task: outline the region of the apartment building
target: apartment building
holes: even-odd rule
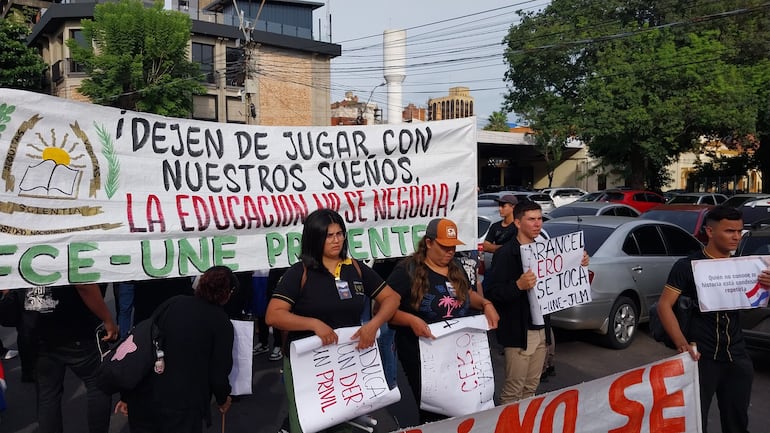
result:
[[[314,39],[312,29],[312,12],[324,3],[301,1],[267,1],[256,21],[257,12],[252,3],[237,6],[233,0],[218,0],[200,3],[196,0],[167,0],[166,8],[186,12],[192,19],[190,58],[201,66],[206,94],[195,96],[193,118],[221,122],[272,125],[329,125],[331,116],[330,103],[330,59],[341,55],[341,46]],[[85,43],[80,23],[81,19],[93,17],[95,2],[50,3],[37,1],[43,8],[28,40],[29,46],[36,46],[50,68],[47,78],[47,92],[58,97],[88,101],[77,89],[86,76],[82,67],[72,60],[67,44],[69,38]],[[254,43],[249,46],[240,25],[238,10],[244,10],[244,24],[253,29],[247,37]],[[23,0],[0,0],[6,2]]]

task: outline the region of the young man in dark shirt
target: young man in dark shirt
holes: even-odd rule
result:
[[[658,303],[657,311],[665,329],[680,353],[689,352],[698,365],[703,432],[707,432],[708,413],[712,399],[715,393],[720,413],[721,428],[723,432],[739,433],[747,432],[748,414],[753,376],[753,364],[747,353],[737,310],[702,312],[697,308],[697,293],[691,264],[692,260],[723,258],[728,258],[737,247],[740,240],[743,227],[742,215],[739,210],[723,206],[716,206],[706,216],[706,233],[709,240],[704,249],[676,262],[672,268]],[[688,296],[694,300],[694,309],[686,335],[680,327],[672,308],[680,295]],[[758,282],[765,287],[770,286],[770,271],[764,270],[758,277]]]
[[[501,197],[497,200],[499,208],[499,212],[502,220],[492,224],[489,229],[482,245],[484,252],[494,253],[505,243],[516,236],[517,230],[514,221],[514,209],[519,200],[513,195],[509,194]]]
[[[101,360],[96,338],[100,337],[104,340],[116,340],[119,331],[104,301],[104,292],[96,283],[70,286],[52,287],[39,287],[25,290],[24,309],[31,314],[37,314],[34,332],[37,339],[36,381],[39,431],[43,433],[59,433],[63,429],[61,408],[65,370],[69,369],[85,383],[88,405],[87,416],[89,433],[108,433],[111,410],[111,397],[96,386],[96,372]],[[96,335],[96,328],[101,322],[104,326],[104,336]]]

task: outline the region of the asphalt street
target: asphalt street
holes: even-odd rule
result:
[[[597,344],[594,334],[557,332],[556,374],[540,385],[538,392],[548,392],[640,366],[674,354],[670,350],[652,340],[643,325],[636,340],[628,349],[620,351],[604,348]],[[266,354],[254,357],[253,395],[238,397],[225,419],[225,432],[276,433],[286,413],[286,400],[280,372],[281,362],[269,362]],[[20,383],[20,366],[18,358],[4,362],[9,387],[7,395],[9,409],[0,415],[0,433],[32,433],[36,431],[35,396],[34,384]],[[770,353],[754,353],[755,375],[750,413],[750,432],[768,432],[765,407],[770,397]],[[398,378],[403,400],[372,415],[379,421],[374,432],[388,432],[417,424],[416,406],[404,377],[401,372]],[[85,390],[73,375],[68,373],[64,399],[65,433],[78,433],[87,431],[85,423]],[[494,344],[493,361],[498,390],[503,376],[503,360]],[[128,433],[126,418],[113,414],[110,433]],[[8,347],[15,347],[15,334],[12,329],[0,328],[0,336]],[[711,433],[719,432],[718,412],[713,403],[709,419]],[[208,433],[222,432],[222,421],[217,413],[212,426],[204,431]]]

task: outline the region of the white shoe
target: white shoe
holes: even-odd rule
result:
[[[271,361],[278,361],[282,359],[283,357],[280,347],[274,347],[268,358]]]
[[[7,360],[9,360],[17,357],[19,353],[17,350],[8,349],[4,355],[3,355],[2,359]]]
[[[270,351],[269,347],[260,343],[258,343],[253,349],[253,355],[258,355],[262,354],[267,353]]]

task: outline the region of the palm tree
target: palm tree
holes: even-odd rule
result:
[[[485,130],[507,132],[510,130],[508,123],[507,115],[502,112],[495,111],[488,117],[488,121],[487,125],[482,128]]]
[[[442,318],[451,318],[452,316],[451,314],[454,309],[460,306],[456,299],[447,295],[443,295],[438,304],[439,307],[447,307],[447,313]]]

